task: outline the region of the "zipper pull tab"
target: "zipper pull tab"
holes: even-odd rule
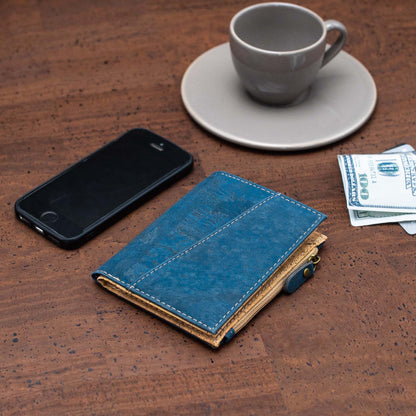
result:
[[[320,260],[320,256],[314,256],[309,259],[307,263],[304,264],[289,275],[286,280],[283,287],[282,291],[288,294],[293,293],[304,283],[313,276],[316,266]]]

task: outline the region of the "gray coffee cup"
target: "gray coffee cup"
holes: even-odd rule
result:
[[[324,21],[315,13],[310,10],[300,6],[288,3],[261,3],[246,8],[237,13],[232,19],[230,25],[230,45],[233,64],[242,83],[251,96],[260,101],[269,104],[287,104],[301,101],[306,95],[309,87],[315,79],[319,70],[336,56],[342,49],[347,38],[347,30],[343,24],[335,20]],[[328,32],[337,30],[339,34],[333,45],[326,50]]]

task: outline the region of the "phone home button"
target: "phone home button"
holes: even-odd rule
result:
[[[49,224],[55,223],[58,219],[58,215],[56,212],[52,211],[46,211],[42,213],[40,217],[41,221],[42,221]]]

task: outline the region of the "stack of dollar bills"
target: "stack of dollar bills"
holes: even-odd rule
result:
[[[352,226],[362,226],[375,224],[399,222],[408,234],[416,234],[416,153],[410,145],[404,144],[389,150],[381,154],[365,154],[339,155],[338,160],[341,172],[345,195]]]

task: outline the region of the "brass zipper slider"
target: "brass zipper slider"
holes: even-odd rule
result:
[[[311,262],[312,262],[314,269],[315,270],[317,265],[321,260],[320,256],[316,255],[312,256],[307,260]]]

